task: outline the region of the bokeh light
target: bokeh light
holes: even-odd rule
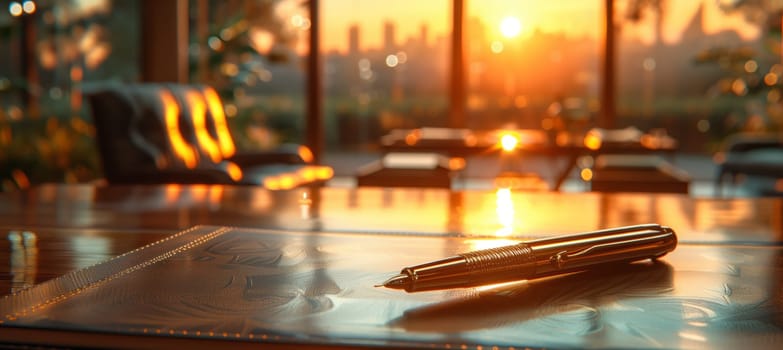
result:
[[[22,5],[23,11],[28,14],[31,14],[35,12],[37,7],[34,1],[25,1]]]
[[[9,12],[11,16],[16,17],[21,16],[23,12],[23,8],[21,4],[17,2],[11,2],[9,5]]]

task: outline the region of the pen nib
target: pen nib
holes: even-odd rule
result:
[[[392,277],[387,280],[381,284],[375,285],[375,287],[385,287],[395,289],[403,289],[409,284],[411,280],[409,276],[405,274],[399,274]]]

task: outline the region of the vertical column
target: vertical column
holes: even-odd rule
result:
[[[464,0],[453,0],[453,13],[452,17],[453,23],[451,57],[451,72],[449,85],[450,91],[449,126],[453,128],[461,128],[465,127],[465,103],[466,95],[464,49],[463,31],[464,17]]]
[[[142,5],[142,80],[149,82],[167,82],[188,83],[188,22],[189,18],[188,5],[188,0],[173,0],[169,1],[143,0]]]
[[[20,53],[21,59],[21,66],[27,86],[22,92],[27,115],[33,118],[38,118],[40,113],[39,104],[39,98],[40,90],[37,67],[38,63],[36,51],[36,45],[37,39],[36,30],[36,14],[21,14],[21,42],[22,48]]]
[[[209,19],[210,15],[209,11],[208,0],[196,0],[197,17],[196,18],[196,33],[199,46],[199,51],[197,65],[197,78],[200,83],[208,83],[210,76],[208,61],[209,57],[209,47],[207,46]]]
[[[320,25],[319,6],[320,1],[316,0],[310,0],[308,3],[311,23],[309,41],[309,49],[306,74],[307,79],[306,92],[306,121],[305,125],[306,133],[306,138],[305,143],[312,151],[314,158],[314,163],[319,164],[322,158],[324,138],[324,129],[322,105],[322,87],[321,62],[319,32]]]
[[[614,13],[614,0],[605,0],[605,38],[604,57],[602,71],[601,111],[598,120],[598,127],[611,128],[615,125],[615,71],[616,67],[615,56],[615,36]]]

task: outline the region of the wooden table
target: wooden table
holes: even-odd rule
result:
[[[623,194],[490,191],[465,191],[365,188],[313,188],[276,193],[253,187],[209,186],[140,186],[44,185],[25,191],[0,194],[0,230],[7,238],[0,241],[0,294],[18,291],[148,244],[195,225],[217,225],[327,235],[338,232],[337,242],[353,234],[368,244],[363,246],[382,255],[384,243],[394,237],[425,239],[416,258],[426,255],[429,246],[438,247],[431,255],[438,256],[498,243],[498,240],[517,240],[650,222],[669,225],[677,231],[680,241],[679,249],[665,259],[664,288],[645,289],[646,308],[663,303],[670,309],[676,302],[677,322],[654,330],[628,328],[614,331],[635,336],[629,346],[702,348],[729,347],[739,341],[759,340],[752,345],[774,348],[783,342],[783,288],[783,201],[779,198],[714,199],[672,195]],[[395,332],[391,339],[405,339],[408,331],[412,338],[440,334],[450,342],[434,344],[459,346],[458,339],[473,348],[469,333],[482,339],[502,333],[506,323],[563,321],[567,327],[581,311],[567,308],[576,305],[587,305],[604,313],[596,324],[617,327],[615,302],[630,307],[620,289],[602,293],[607,284],[622,285],[627,279],[603,281],[579,293],[590,296],[588,301],[572,295],[564,305],[530,289],[523,293],[537,302],[510,314],[504,312],[504,299],[497,295],[479,300],[462,300],[463,292],[421,296],[369,289],[360,293],[387,293],[396,310],[412,303],[401,324],[388,324],[389,330],[368,330],[371,340],[357,345],[385,345],[408,346],[412,344],[383,341],[385,332]],[[585,329],[582,335],[570,334],[561,343],[544,340],[523,345],[611,347],[614,341],[596,342],[597,329]],[[408,261],[397,256],[377,266],[391,270]],[[459,310],[460,321],[451,325],[442,319],[449,310]],[[575,288],[581,281],[553,282],[559,288]],[[668,338],[659,342],[644,338],[648,332]],[[345,286],[339,272],[333,272],[333,283]],[[474,312],[478,308],[494,314],[485,319]],[[547,313],[536,313],[535,303],[547,306]],[[644,324],[656,324],[648,312]],[[517,344],[513,338],[495,345]]]

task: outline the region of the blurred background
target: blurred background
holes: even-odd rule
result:
[[[783,123],[783,66],[781,62],[781,0],[563,0],[555,2],[486,0],[400,0],[392,2],[325,0],[318,2],[319,16],[312,18],[307,0],[177,0],[170,19],[180,29],[170,44],[184,48],[186,75],[182,81],[213,86],[224,101],[227,120],[238,148],[248,150],[270,149],[284,143],[306,143],[307,98],[318,98],[323,106],[319,131],[323,138],[321,162],[335,168],[335,181],[351,176],[357,167],[380,156],[379,138],[395,129],[458,126],[477,130],[508,128],[584,132],[598,125],[662,131],[679,141],[676,162],[696,180],[713,181],[715,156],[733,135],[751,133],[777,134]],[[157,6],[172,7],[152,1],[83,0],[1,0],[0,5],[0,179],[3,192],[49,182],[76,183],[101,181],[102,176],[92,121],[84,95],[93,83],[151,81],[145,65],[150,55],[150,38],[167,33],[145,33]],[[320,89],[308,89],[307,61],[316,57],[321,60]],[[613,40],[613,87],[606,97],[606,41]],[[483,174],[491,160],[468,162],[467,175],[479,178],[495,174]],[[311,53],[310,30],[319,27],[319,52]],[[613,29],[613,38],[607,38],[607,17]],[[463,101],[455,118],[453,100]],[[531,167],[547,167],[546,162],[531,161]],[[452,89],[456,84],[464,87],[464,94]],[[455,10],[462,21],[455,27]]]

